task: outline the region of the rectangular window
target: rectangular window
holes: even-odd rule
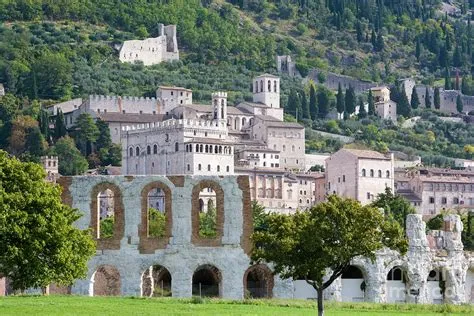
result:
[[[190,164],[187,164],[187,171],[190,171]]]
[[[435,202],[435,198],[433,197],[429,197],[429,202],[430,204],[434,204]]]
[[[345,182],[345,175],[343,175],[343,182]]]
[[[370,200],[371,199],[371,195],[370,192],[367,192],[367,199]]]
[[[453,199],[453,204],[459,204],[459,198],[455,197]]]
[[[447,198],[446,197],[442,197],[441,199],[441,203],[443,204],[447,204]]]

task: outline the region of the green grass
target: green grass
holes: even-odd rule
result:
[[[35,296],[0,297],[0,315],[105,315],[244,315],[316,315],[316,306],[314,302],[298,300],[251,300],[241,301],[198,299],[176,299],[166,298],[158,299],[102,297],[64,296],[51,296],[47,297]],[[326,303],[326,315],[331,316],[362,315],[366,316],[377,315],[389,316],[394,315],[474,315],[474,309],[472,305],[457,306],[445,305],[416,305],[402,304],[398,305],[361,303]]]

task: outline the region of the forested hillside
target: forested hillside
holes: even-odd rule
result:
[[[440,0],[213,0],[139,0],[131,1],[107,0],[0,0],[0,81],[15,98],[9,96],[8,110],[3,106],[0,128],[4,131],[0,141],[1,148],[10,148],[11,123],[20,116],[19,126],[34,126],[30,119],[41,121],[39,107],[62,100],[94,94],[153,96],[157,86],[164,84],[183,86],[194,90],[194,97],[197,101],[210,99],[211,91],[228,90],[230,104],[251,99],[249,84],[252,77],[260,72],[275,72],[275,55],[290,55],[296,60],[298,69],[303,76],[313,67],[380,83],[393,83],[400,78],[413,75],[420,82],[435,84],[457,68],[465,83],[472,83],[472,30],[469,11],[474,5],[474,1],[453,1],[459,11],[449,15],[443,11]],[[118,59],[117,45],[128,39],[144,38],[158,35],[158,23],[177,24],[181,61],[146,67],[140,64],[122,64]],[[282,102],[288,114],[295,116],[298,108],[300,121],[309,127],[320,128],[326,124],[317,121],[336,105],[336,95],[320,86],[303,86],[300,80],[282,75]],[[452,151],[455,157],[469,158],[473,155],[462,149],[473,142],[469,133]],[[361,139],[372,148],[383,149],[392,144],[383,137],[378,141]],[[349,134],[358,131],[345,127],[346,122],[340,122],[338,127]],[[422,149],[427,156],[439,149],[434,145]],[[46,144],[42,150],[30,149],[37,154],[53,143],[43,134]],[[439,139],[451,139],[447,135],[449,128],[440,131]],[[361,101],[354,96],[350,99],[354,106]],[[445,156],[450,151],[443,145],[441,150]],[[404,131],[397,131],[399,140],[403,139]],[[372,117],[377,126],[385,126]],[[32,153],[28,148],[21,150]]]

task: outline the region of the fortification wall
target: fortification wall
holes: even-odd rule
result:
[[[142,114],[154,114],[158,113],[158,102],[156,98],[143,97],[117,96],[91,95],[87,103],[87,108],[92,111],[97,112],[129,113]]]
[[[318,69],[314,69],[309,73],[308,78],[312,79],[315,82],[319,82],[318,78],[318,74],[321,73],[327,78],[323,84],[325,87],[331,90],[337,90],[340,83],[343,90],[347,89],[350,85],[353,87],[356,93],[361,93],[365,92],[369,89],[377,86],[377,84],[369,82],[359,80],[351,77],[330,72],[323,71]]]

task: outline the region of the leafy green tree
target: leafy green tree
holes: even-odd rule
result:
[[[341,84],[339,82],[338,88],[338,92],[336,96],[336,108],[338,113],[343,113],[345,109],[344,98],[344,94],[342,90]]]
[[[376,257],[376,251],[386,247],[397,250],[404,254],[407,249],[407,243],[400,225],[390,217],[385,217],[378,209],[371,206],[362,206],[360,202],[331,195],[326,202],[321,203],[304,212],[298,212],[293,215],[273,214],[269,215],[267,222],[268,226],[267,230],[255,232],[252,236],[253,242],[259,247],[253,247],[252,260],[258,262],[272,262],[274,266],[274,271],[285,278],[303,278],[318,292],[318,314],[323,316],[323,291],[328,287],[348,269],[353,258],[360,256],[366,257],[374,261]]]
[[[380,208],[384,210],[386,215],[390,215],[397,221],[404,231],[406,230],[406,218],[408,214],[414,214],[415,210],[406,199],[401,196],[397,194],[393,194],[392,189],[386,186],[385,192],[378,195],[376,199],[372,204],[373,207]]]
[[[201,212],[199,215],[200,220],[199,231],[199,235],[202,237],[208,238],[212,238],[216,236],[217,234],[217,220],[216,209],[213,207],[209,207],[207,211],[208,212]]]
[[[430,87],[426,86],[425,95],[425,108],[431,108],[431,101],[430,97],[429,88]]]
[[[456,99],[456,108],[459,113],[462,113],[463,111],[463,102],[461,97],[462,96],[458,94],[457,98]]]
[[[384,40],[382,35],[380,31],[377,36],[376,44],[375,49],[376,51],[380,52],[384,50],[385,46]]]
[[[47,144],[45,140],[43,135],[38,127],[34,127],[30,129],[29,129],[26,137],[25,146],[26,151],[32,156],[36,158],[38,158],[42,156],[46,150]]]
[[[154,208],[149,208],[149,222],[148,233],[150,237],[163,237],[165,236],[166,228],[166,215],[162,212],[161,211]]]
[[[109,127],[107,123],[100,119],[96,120],[96,125],[99,132],[97,139],[95,143],[97,149],[105,148],[109,148],[112,146],[112,142]]]
[[[251,205],[252,209],[253,221],[254,231],[262,231],[266,230],[268,226],[267,221],[269,214],[265,211],[265,207],[262,205],[257,202],[259,201],[253,200]]]
[[[318,112],[317,102],[316,93],[315,89],[314,84],[311,83],[310,86],[310,98],[309,105],[311,117],[314,121],[317,118]]]
[[[67,135],[67,130],[66,126],[63,112],[60,110],[58,110],[55,121],[54,132],[54,137],[56,140],[61,138]]]
[[[439,87],[436,87],[434,90],[434,105],[435,109],[440,109],[440,103],[441,105],[440,98],[440,91]]]
[[[417,37],[415,51],[415,55],[417,59],[418,62],[420,60],[421,50],[421,45],[419,37],[418,39]]]
[[[95,253],[95,246],[88,231],[81,231],[72,224],[80,218],[78,211],[63,204],[61,200],[61,190],[59,186],[44,181],[46,175],[41,166],[33,163],[23,163],[15,158],[10,158],[6,152],[0,150],[0,199],[3,203],[0,212],[0,274],[12,280],[12,288],[18,290],[24,290],[31,287],[46,287],[53,282],[62,285],[71,285],[75,279],[85,277],[87,272],[87,262]]]
[[[109,147],[101,148],[98,155],[101,163],[102,163],[102,166],[112,165],[113,166],[121,166],[122,153],[121,152],[121,145],[119,144],[113,144]]]
[[[46,51],[37,58],[32,66],[32,71],[33,81],[36,83],[37,91],[33,92],[33,96],[45,99],[69,99],[72,95],[72,66],[68,59],[63,54]]]
[[[82,174],[86,171],[88,167],[88,163],[87,161],[76,147],[73,139],[67,136],[58,140],[55,145],[51,150],[51,153],[58,156],[59,164],[59,174],[67,176],[78,175]]]
[[[372,94],[372,90],[370,89],[369,88],[368,99],[368,115],[372,116],[375,115],[375,108],[374,99]]]
[[[87,113],[81,113],[77,119],[74,128],[74,137],[79,148],[82,154],[88,156],[92,151],[92,144],[96,142],[99,136],[99,130],[96,125],[91,115]]]
[[[345,98],[345,112],[349,115],[353,114],[355,111],[356,103],[356,99],[355,92],[352,86],[350,86],[348,87],[350,88],[346,89]]]
[[[412,92],[410,104],[412,109],[417,109],[419,107],[420,103],[418,95],[416,88],[416,86],[414,86],[412,90]]]

